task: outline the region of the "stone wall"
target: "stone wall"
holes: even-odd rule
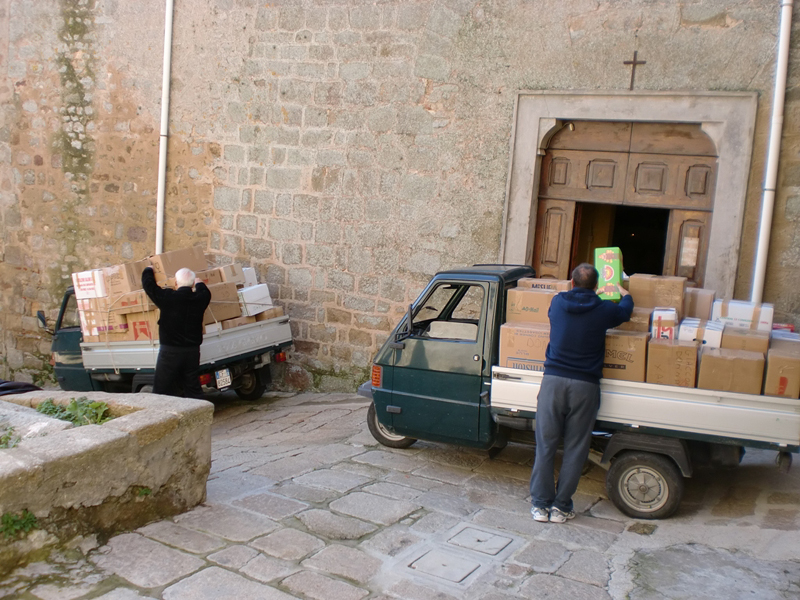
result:
[[[766,147],[779,13],[778,2],[727,1],[471,0],[390,1],[300,0],[264,3],[253,0],[176,0],[175,12],[165,249],[200,243],[222,263],[236,260],[255,267],[292,319],[296,344],[286,372],[287,386],[350,390],[362,378],[377,347],[435,270],[465,264],[497,261],[500,251],[515,97],[518,90],[628,89],[632,51],[648,62],[636,71],[637,90],[756,90],[760,96],[736,297],[749,297]],[[2,5],[3,64],[2,164],[0,268],[4,370],[7,378],[39,378],[48,344],[35,330],[35,309],[54,309],[71,271],[145,256],[153,251],[164,6],[162,0],[6,0]],[[800,198],[797,74],[790,72],[781,177],[765,299],[776,303],[777,320],[797,322]]]

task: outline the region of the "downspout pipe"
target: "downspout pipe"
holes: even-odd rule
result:
[[[162,81],[161,115],[158,172],[156,229],[155,254],[163,253],[164,224],[167,156],[169,121],[169,107],[171,72],[172,37],[174,0],[166,0]]]
[[[784,113],[784,106],[788,66],[789,46],[792,20],[793,0],[781,0],[781,17],[775,85],[773,96],[772,114],[770,130],[759,232],[751,297],[752,303],[761,303],[763,294],[774,206]]]

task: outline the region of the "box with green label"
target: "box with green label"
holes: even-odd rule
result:
[[[622,278],[622,255],[619,247],[617,247],[595,248],[595,267],[599,274],[597,294],[603,299],[618,301],[621,297],[617,286],[621,284]]]

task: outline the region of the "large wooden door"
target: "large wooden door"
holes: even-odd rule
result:
[[[710,228],[711,213],[701,211],[671,210],[663,271],[664,275],[682,276],[694,283],[701,288],[705,273],[705,257],[707,253]]]
[[[568,279],[570,263],[575,212],[575,202],[562,200],[546,199],[539,201],[536,225],[536,232],[533,262],[537,277],[543,278]]]

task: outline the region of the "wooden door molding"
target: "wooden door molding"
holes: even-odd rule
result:
[[[664,275],[684,276],[699,287],[703,287],[705,280],[709,236],[712,213],[703,211],[679,210],[672,210],[670,214],[663,270]]]
[[[538,278],[568,279],[573,235],[573,230],[575,215],[575,202],[571,201],[548,199],[539,200],[533,262],[533,266]]]

